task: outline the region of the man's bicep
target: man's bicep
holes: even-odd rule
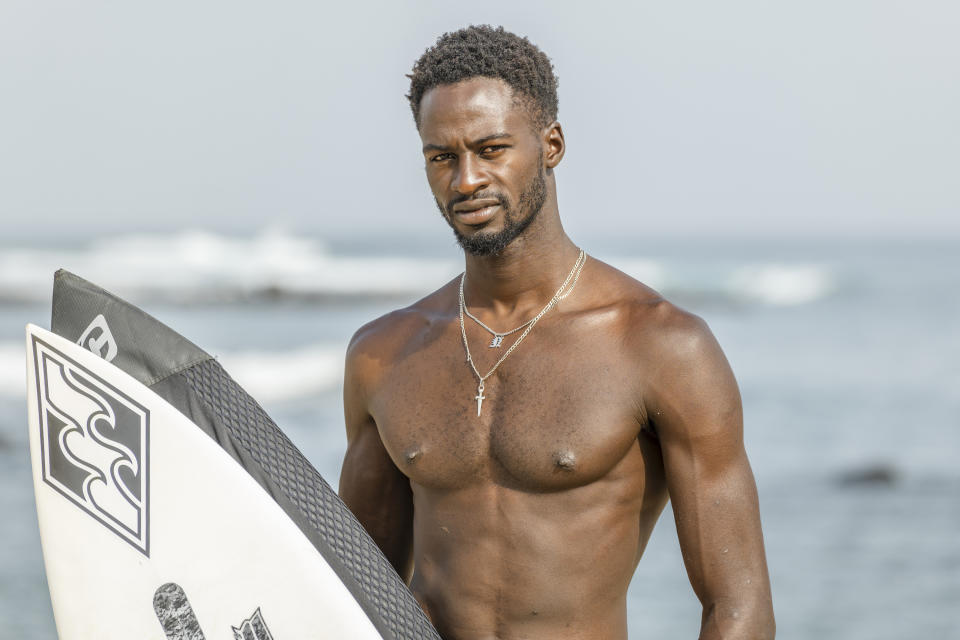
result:
[[[357,379],[357,374],[348,357],[344,395],[345,418],[348,442],[340,477],[339,494],[403,578],[409,580],[412,567],[412,529],[413,511],[412,494],[408,478],[397,469],[382,442],[376,423],[366,410],[362,388]]]
[[[408,479],[395,466],[381,443],[376,427],[372,422],[369,426],[358,431],[348,444],[340,479],[339,495],[370,534],[404,580],[409,579],[412,560],[412,518],[413,514],[412,495]]]
[[[650,415],[661,442],[666,477],[685,563],[692,586],[709,614],[704,622],[715,631],[732,629],[768,616],[769,590],[755,483],[743,444],[741,402],[735,379],[721,350],[705,325],[698,321],[674,346],[672,362],[664,366]],[[713,637],[705,626],[705,637]]]

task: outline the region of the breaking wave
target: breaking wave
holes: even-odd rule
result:
[[[123,297],[137,301],[158,300],[173,302],[228,302],[283,298],[310,300],[379,298],[417,294],[430,287],[439,287],[458,270],[451,261],[401,257],[362,257],[333,255],[316,239],[274,231],[241,238],[196,231],[170,235],[125,235],[99,240],[78,248],[0,248],[0,302],[31,302],[48,300],[54,270],[63,267]]]
[[[26,387],[25,376],[26,367],[25,360],[25,345],[21,342],[1,342],[0,347],[0,396],[8,396],[19,397],[24,395]]]
[[[147,234],[114,236],[74,248],[0,247],[0,303],[33,303],[49,301],[53,272],[62,266],[133,302],[220,303],[290,300],[313,303],[416,298],[436,289],[463,269],[456,260],[424,256],[348,255],[333,253],[316,238],[279,231],[266,231],[253,236],[237,237],[197,231],[172,234]],[[691,268],[679,259],[666,261],[622,256],[600,257],[680,303],[699,302],[732,304],[797,305],[810,303],[831,294],[836,289],[832,271],[820,265],[796,263],[717,263]]]
[[[837,284],[830,270],[822,266],[810,264],[784,264],[708,265],[693,269],[682,265],[672,268],[653,261],[611,258],[609,262],[631,276],[659,291],[667,298],[682,303],[708,304],[790,306],[808,304],[828,296],[835,292]]]
[[[814,265],[756,265],[737,268],[729,277],[727,288],[731,296],[739,296],[742,300],[782,306],[800,305],[813,302],[835,291],[835,284],[828,270]]]
[[[217,358],[236,381],[256,399],[264,403],[284,401],[307,397],[338,389],[342,379],[346,346],[315,345],[289,351],[275,352],[248,351],[223,354]]]

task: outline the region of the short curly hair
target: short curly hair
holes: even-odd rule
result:
[[[453,84],[476,77],[500,78],[513,89],[514,93],[529,110],[535,126],[542,127],[556,119],[558,110],[558,81],[549,57],[527,39],[505,30],[502,26],[495,28],[489,25],[472,25],[457,31],[443,34],[433,47],[428,48],[414,64],[410,77],[410,93],[406,96],[409,101],[417,128],[421,125],[419,109],[423,96],[431,89],[440,85]]]

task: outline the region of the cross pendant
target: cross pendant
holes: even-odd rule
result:
[[[479,417],[481,415],[482,401],[487,398],[483,395],[484,385],[482,380],[478,388],[478,394],[474,397],[477,401],[477,416]]]
[[[490,348],[495,348],[501,346],[504,336],[497,334],[496,333],[494,337],[489,345]]]

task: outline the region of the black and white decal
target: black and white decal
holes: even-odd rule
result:
[[[144,554],[149,556],[149,477],[148,473],[149,411],[144,407],[73,360],[34,336],[33,340],[39,416],[42,481]]]
[[[81,346],[106,360],[107,362],[111,362],[118,354],[118,347],[104,315],[98,314],[94,319],[87,327],[77,342]]]
[[[244,621],[239,627],[231,627],[234,635],[235,640],[273,640],[273,637],[266,625],[263,618],[260,608],[258,607],[252,616]]]
[[[167,583],[160,586],[155,592],[153,600],[154,610],[168,640],[206,640],[192,607],[182,587],[175,583]]]

